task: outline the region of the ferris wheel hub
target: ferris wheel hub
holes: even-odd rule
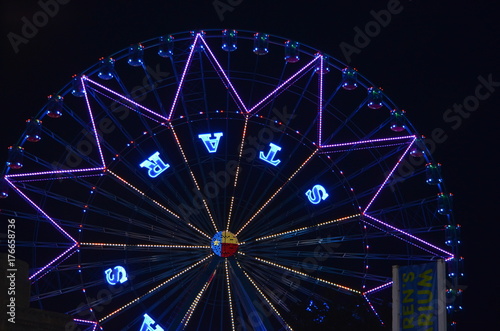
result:
[[[229,231],[218,231],[214,236],[211,241],[211,247],[213,252],[217,255],[221,257],[228,257],[232,256],[237,252],[239,244],[238,240],[235,235]]]

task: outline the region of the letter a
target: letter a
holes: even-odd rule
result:
[[[209,134],[201,134],[197,136],[203,141],[203,142],[209,153],[215,153],[217,150],[219,143],[220,139],[223,135],[223,133],[222,132],[218,132],[213,134],[214,138],[212,138],[212,134],[208,133]]]

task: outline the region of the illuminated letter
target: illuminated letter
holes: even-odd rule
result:
[[[153,320],[148,314],[144,314],[144,320],[142,325],[139,331],[164,331],[164,329]],[[157,325],[154,327],[152,326]]]
[[[310,189],[305,193],[307,197],[312,204],[318,204],[323,200],[324,200],[329,196],[324,187],[320,185],[316,185],[311,189]]]
[[[276,145],[272,143],[269,143],[270,149],[266,156],[262,150],[259,155],[259,157],[260,159],[273,165],[273,166],[277,166],[281,161],[282,160],[275,160],[276,153],[282,149],[281,147]]]
[[[111,285],[115,285],[119,283],[123,283],[127,281],[128,280],[127,275],[125,269],[121,266],[117,266],[112,269],[110,268],[106,270],[105,269],[106,281]]]
[[[158,176],[170,167],[170,165],[163,162],[159,156],[159,152],[156,152],[152,155],[146,160],[141,163],[140,166],[141,167],[149,169],[148,174],[151,178],[154,178]]]
[[[223,132],[213,133],[214,138],[211,138],[213,134],[201,134],[197,136],[204,142],[204,143],[209,153],[215,153],[217,150],[219,143],[220,139],[223,135]]]

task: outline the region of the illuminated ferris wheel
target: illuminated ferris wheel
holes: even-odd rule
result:
[[[50,98],[41,111],[29,121],[20,141],[9,149],[9,159],[1,195],[18,201],[19,209],[1,211],[17,218],[19,252],[31,257],[32,304],[39,308],[63,312],[74,317],[74,330],[298,330],[313,322],[319,331],[325,324],[354,327],[360,323],[382,325],[390,322],[387,312],[390,300],[391,266],[438,260],[456,261],[455,240],[458,229],[451,217],[450,195],[442,184],[439,165],[432,160],[423,141],[400,108],[356,70],[306,45],[261,33],[206,30],[167,35],[131,46],[99,61]],[[410,161],[418,170],[403,173],[400,166]]]

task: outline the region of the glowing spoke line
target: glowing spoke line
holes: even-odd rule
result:
[[[187,249],[185,248],[194,249],[210,249],[212,246],[204,245],[180,245],[158,244],[133,244],[111,243],[100,243],[83,242],[79,243],[80,247],[85,246],[106,248],[104,247],[116,248],[114,247],[123,248],[172,248]]]
[[[273,311],[275,315],[279,317],[283,323],[281,323],[286,325],[287,329],[293,331],[293,329],[289,326],[281,315],[268,298],[258,286],[255,282],[248,274],[245,270],[241,269],[247,278],[257,291],[262,297]]]
[[[112,171],[108,170],[109,173],[113,176],[132,189],[138,193],[145,198],[146,198],[151,201],[164,210],[176,218],[180,219],[180,216],[176,214],[161,204],[157,201],[149,197],[143,192],[118,175]]]
[[[318,149],[316,149],[299,167],[284,183],[255,213],[240,229],[236,234],[237,237],[246,227],[250,222],[254,220],[271,201],[278,195],[288,182],[290,182],[296,175],[312,158],[318,151]]]
[[[215,255],[211,254],[206,257],[193,264],[176,274],[171,277],[148,291],[144,294],[134,299],[128,303],[119,308],[107,315],[100,319],[98,322],[101,323],[117,313],[121,311],[138,302],[150,294],[158,290],[173,280],[177,278],[192,269],[204,262]]]
[[[170,122],[170,128],[177,143],[179,149],[182,155],[184,161],[188,169],[192,179],[195,185],[197,190],[201,193],[201,189],[192,171],[179,139],[172,124]],[[218,232],[218,229],[216,225],[213,217],[208,206],[208,204],[205,197],[204,196],[202,200],[208,215],[215,230],[215,232]]]
[[[95,138],[95,141],[101,161],[102,166],[106,168],[106,166],[100,140],[94,119],[94,118],[90,104],[86,87],[84,81],[84,77],[86,76],[82,76],[80,79],[84,91],[84,95],[91,122],[92,128],[93,133]]]
[[[379,291],[387,288],[393,285],[393,281],[389,281],[391,282],[386,283],[371,289],[364,292],[363,295],[365,295]]]
[[[309,226],[303,227],[296,229],[283,232],[269,235],[254,239],[256,240],[254,241],[259,241],[271,239],[290,234],[307,230],[314,229],[327,225],[338,223],[344,221],[350,220],[355,218],[359,218],[362,214],[357,214],[349,216],[340,218],[339,218]],[[243,244],[242,242],[240,245]]]
[[[240,145],[240,147],[238,155],[238,164],[236,169],[235,178],[233,186],[233,194],[231,198],[227,221],[226,230],[229,231],[230,221],[231,221],[232,213],[234,205],[235,193],[238,181],[240,171],[241,167],[240,167],[242,155],[243,151],[244,143],[246,136],[247,129],[248,123],[248,116],[245,116],[245,120],[242,137]]]
[[[68,233],[60,226],[47,214],[35,203],[26,195],[18,188],[7,178],[5,176],[5,179],[12,188],[17,191],[18,194],[20,195],[30,204],[46,218],[49,220],[56,229],[69,239],[76,245],[77,241]]]
[[[312,60],[290,77],[281,84],[274,90],[255,105],[250,109],[249,108],[248,112],[253,112],[254,110],[265,102],[274,95],[278,93],[280,90],[285,89],[284,86],[291,82],[294,79],[302,73],[311,67],[320,57],[321,56],[317,56]]]
[[[181,90],[183,87],[186,75],[191,64],[193,55],[198,39],[200,36],[200,34],[196,34],[193,44],[192,44],[190,52],[186,61],[186,64],[182,73],[180,81],[179,81],[177,90],[168,116],[167,120],[170,121],[173,115],[175,108],[177,105]]]
[[[365,214],[366,212],[373,203],[378,196],[381,191],[385,186],[389,180],[392,176],[392,175],[397,168],[399,166],[403,159],[409,151],[416,139],[416,136],[413,136],[413,138],[406,149],[402,155],[398,160],[383,182],[381,186],[380,186],[375,194],[362,213]]]
[[[181,324],[183,324],[185,329],[188,324],[194,312],[194,311],[198,305],[201,298],[211,283],[216,273],[217,269],[215,269],[209,279],[204,285],[193,301],[188,310],[181,321]]]
[[[31,280],[51,266],[59,260],[69,253],[73,254],[76,251],[71,252],[74,248],[78,246],[78,244],[76,243],[73,245],[61,254],[55,258],[50,262],[42,268],[27,278],[30,280]],[[34,280],[37,281],[38,279]]]
[[[85,172],[91,172],[96,171],[101,172],[107,168],[103,167],[98,167],[96,168],[75,169],[59,170],[48,171],[38,172],[26,173],[14,174],[6,175],[5,178],[13,178],[22,177],[39,176],[49,175],[60,174],[74,173]],[[52,178],[47,178],[50,179],[54,179]],[[63,179],[65,178],[60,178]]]
[[[236,98],[237,102],[239,103],[239,107],[243,110],[248,113],[249,111],[241,99],[241,98],[234,87],[223,69],[221,65],[204,39],[199,33],[197,36],[200,36],[200,40],[202,41],[206,48],[210,56],[219,70],[223,77],[223,81],[225,81],[225,85],[228,86],[233,93]]]
[[[354,146],[363,144],[365,145],[372,144],[385,143],[390,141],[407,140],[411,140],[410,144],[411,142],[412,144],[416,137],[413,135],[409,135],[411,136],[394,137],[384,138],[365,140],[351,142],[341,143],[326,145],[320,145],[321,150],[322,149],[327,149],[341,147]],[[378,146],[373,146],[376,147],[380,147]],[[400,143],[403,144],[404,142]]]
[[[146,194],[131,184],[129,183],[124,179],[110,170],[108,170],[109,173],[116,178],[135,191],[145,198],[152,202],[158,206],[162,209],[170,214],[176,218],[180,220],[182,218],[181,217],[169,209],[162,205],[162,204],[146,195]],[[187,221],[186,220],[186,224],[193,229],[202,235],[211,240],[210,236],[199,229],[191,223]]]
[[[254,259],[260,262],[279,268],[307,278],[313,279],[319,282],[344,290],[357,294],[361,294],[363,293],[359,291],[345,286],[328,281],[320,278],[314,277],[306,273],[298,271],[288,267],[275,263],[256,257],[251,257]]]
[[[81,79],[84,79],[89,82],[114,95],[121,99],[125,100],[129,103],[159,118],[164,121],[169,121],[169,118],[167,118],[163,116],[132,100],[119,93],[115,92],[115,91],[104,86],[92,80],[85,76]],[[145,115],[139,112],[138,111],[139,114],[144,116]],[[88,99],[87,102],[88,104]]]
[[[233,302],[231,290],[229,274],[228,265],[228,261],[229,260],[225,259],[225,272],[228,297],[229,304],[230,310],[231,325],[232,331],[235,331],[234,312],[233,309]]]
[[[418,237],[404,231],[396,227],[382,221],[378,219],[367,214],[362,215],[380,224],[404,235],[404,236],[408,237],[440,252],[445,254],[449,257],[455,256],[451,253],[432,244]],[[409,243],[434,255],[438,255],[434,252],[430,251],[411,242],[397,236],[394,236],[397,238],[401,240],[407,241]],[[371,224],[365,221],[365,223],[371,226],[375,226]]]

